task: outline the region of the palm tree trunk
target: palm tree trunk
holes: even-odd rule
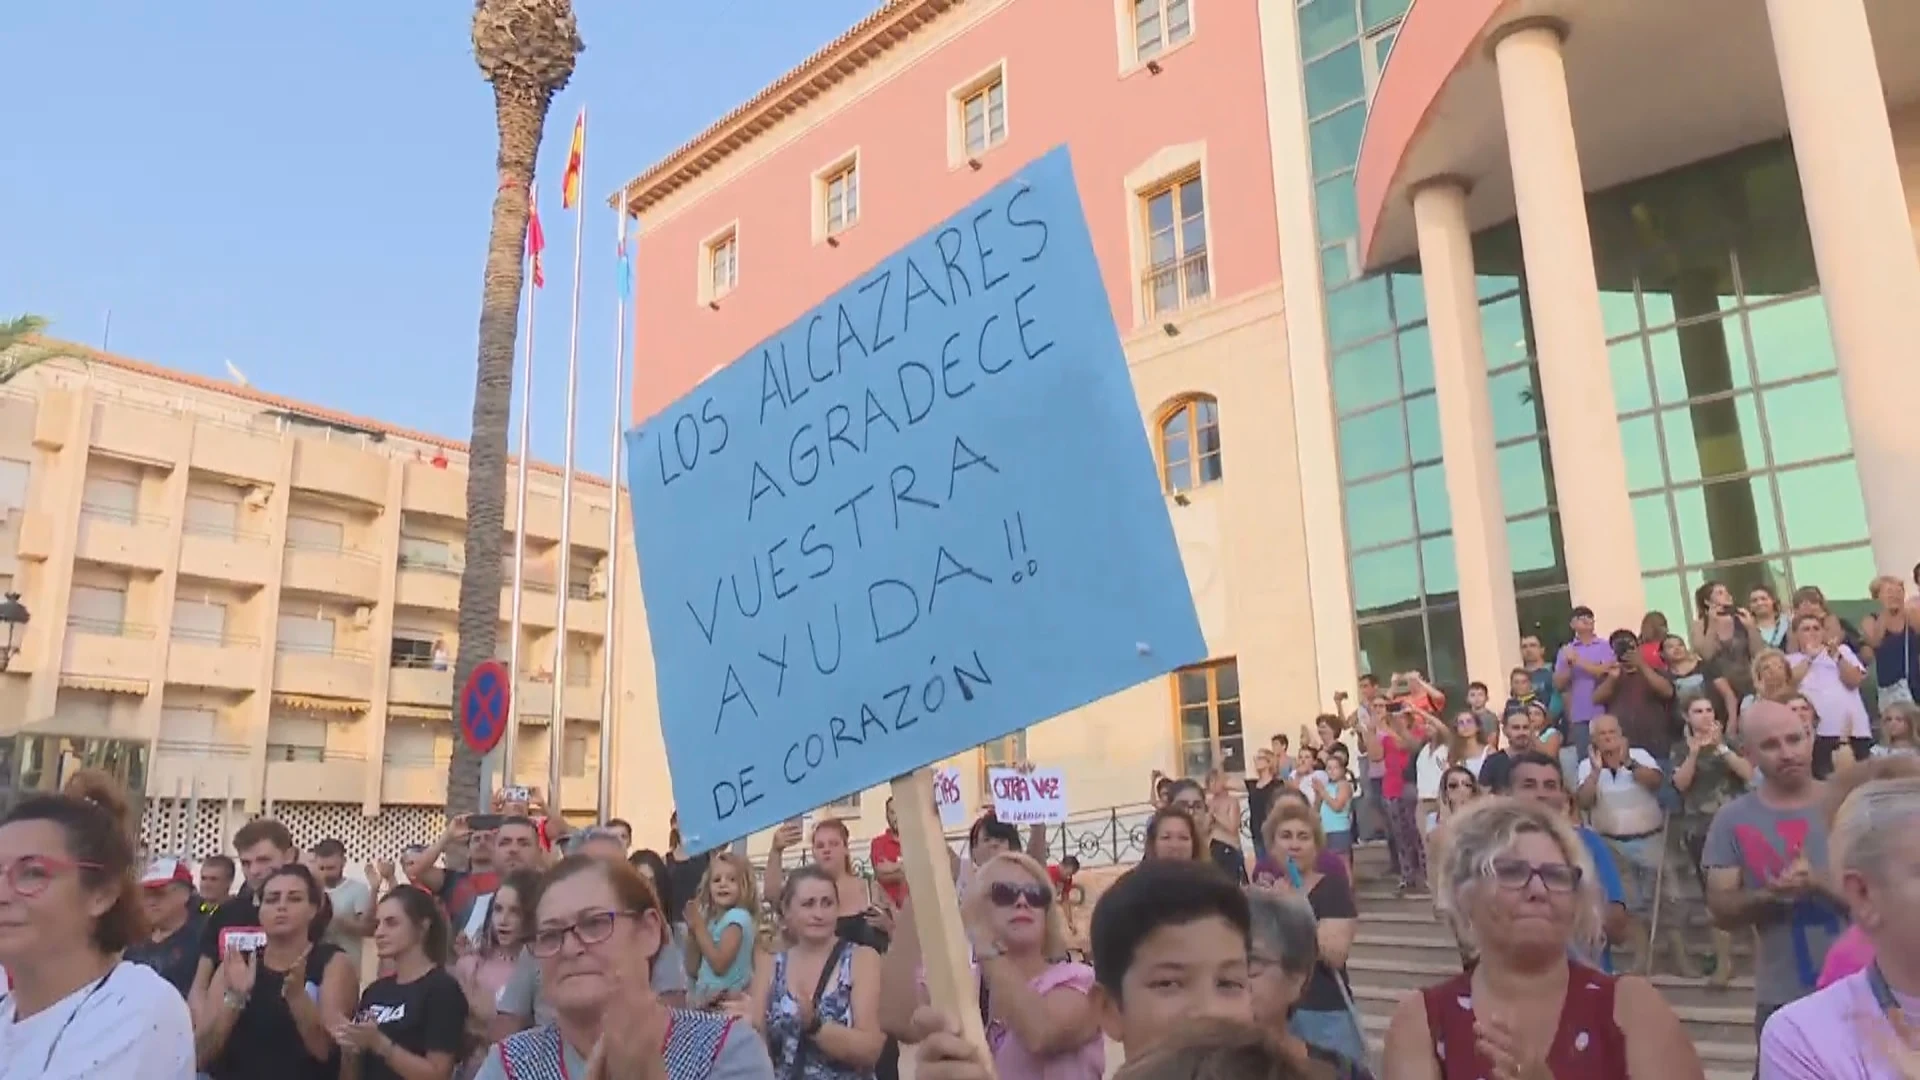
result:
[[[519,303],[523,286],[525,238],[529,215],[529,194],[549,99],[530,100],[522,95],[496,92],[498,185],[493,204],[478,335],[478,359],[468,466],[466,547],[459,599],[459,646],[453,676],[456,696],[474,668],[495,655],[500,618],[507,448]],[[480,809],[480,759],[456,736],[448,772],[447,811],[449,815]],[[513,702],[511,722],[517,722],[518,702]]]

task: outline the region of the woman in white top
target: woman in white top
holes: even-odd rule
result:
[[[1795,686],[1813,707],[1817,720],[1812,769],[1816,779],[1825,779],[1834,769],[1834,750],[1844,741],[1848,741],[1854,760],[1866,760],[1873,747],[1871,721],[1858,689],[1868,675],[1863,662],[1831,631],[1826,620],[1816,613],[1796,616],[1793,626],[1794,651],[1786,656]]]
[[[1438,824],[1439,800],[1444,773],[1452,762],[1449,745],[1454,733],[1436,720],[1427,726],[1427,741],[1420,749],[1415,758],[1415,765],[1418,802],[1418,827],[1422,837]],[[1466,712],[1465,717],[1472,720],[1477,730],[1477,718]]]
[[[8,992],[0,995],[0,1080],[74,1080],[109,1076],[131,1080],[192,1080],[195,1071],[192,1027],[184,997],[152,969],[120,960],[121,951],[144,934],[142,899],[136,881],[126,802],[111,780],[97,774],[81,774],[81,794],[38,796],[18,804],[0,824],[0,966],[8,974]]]

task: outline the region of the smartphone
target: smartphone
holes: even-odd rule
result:
[[[1289,855],[1285,865],[1290,884],[1297,890],[1301,888],[1303,883],[1303,877],[1294,859]]]
[[[469,828],[473,831],[483,832],[497,830],[504,820],[503,815],[495,814],[473,814],[467,818]]]
[[[266,948],[267,936],[263,928],[257,927],[231,927],[224,929],[221,933],[219,944],[222,958],[235,951],[246,953],[258,952]]]
[[[510,803],[526,803],[530,801],[531,795],[529,788],[523,785],[507,786],[503,790],[503,799]]]

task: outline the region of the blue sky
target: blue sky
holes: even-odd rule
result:
[[[64,0],[11,10],[0,94],[16,104],[0,154],[0,314],[42,313],[59,336],[100,347],[111,310],[111,351],[219,378],[230,359],[257,388],[464,440],[469,431],[480,279],[495,172],[491,92],[472,63],[468,3],[362,0],[294,4],[231,0],[156,5],[131,0]],[[573,223],[559,208],[558,184],[574,113],[589,107],[581,356],[580,467],[603,473],[608,463],[615,306],[614,217],[605,196],[875,8],[879,0],[714,0],[688,5],[575,0],[587,52],[550,116],[540,164],[548,251],[536,342],[535,454],[560,460]]]

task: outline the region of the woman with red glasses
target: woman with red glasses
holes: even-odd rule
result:
[[[1090,996],[1095,974],[1090,966],[1065,960],[1065,935],[1054,891],[1041,864],[1022,853],[1007,853],[990,860],[971,878],[961,909],[977,967],[980,1011],[999,1080],[1097,1080],[1105,1074],[1105,1043]],[[929,999],[920,981],[921,954],[918,934],[911,925],[912,900],[905,915],[909,922],[886,957],[882,983],[881,1023],[888,1032],[904,1038],[913,1035],[912,1013]]]
[[[108,1076],[147,1080],[190,1080],[194,1075],[193,1033],[186,1004],[180,993],[149,968],[123,961],[120,953],[145,934],[125,799],[108,785],[95,785],[84,798],[67,795],[33,797],[16,806],[0,825],[0,967],[7,975],[8,991],[0,995],[0,1080],[64,1080]]]

